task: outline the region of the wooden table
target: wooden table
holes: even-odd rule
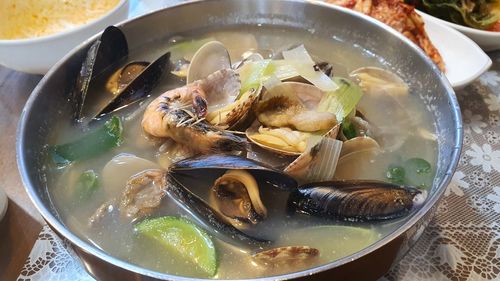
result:
[[[0,280],[15,280],[19,273],[42,227],[43,220],[25,192],[17,167],[15,146],[16,142],[16,133],[19,117],[26,101],[34,88],[43,77],[38,75],[31,75],[14,71],[0,66],[0,187],[5,190],[9,198],[9,204],[7,214],[0,223]]]

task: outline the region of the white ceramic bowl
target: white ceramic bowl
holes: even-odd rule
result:
[[[467,36],[475,42],[485,51],[500,50],[500,32],[485,31],[464,26],[449,22],[430,15],[426,14],[427,16],[431,17],[437,21],[457,30]]]
[[[123,21],[128,17],[129,0],[121,0],[114,8],[104,15],[86,24],[51,35],[41,37],[13,40],[0,40],[0,64],[16,70],[34,74],[44,74],[58,61],[72,49],[93,35],[101,31],[108,26]]]

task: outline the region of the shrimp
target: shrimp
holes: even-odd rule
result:
[[[209,104],[218,101],[218,96],[226,96],[222,92],[233,91],[239,91],[240,84],[238,75],[232,70],[220,70],[210,75],[205,79],[194,82],[188,85],[165,92],[149,104],[143,116],[142,125],[143,129],[146,133],[155,137],[166,138],[170,138],[179,143],[187,145],[191,149],[196,152],[203,153],[215,153],[246,150],[247,144],[245,139],[224,131],[217,129],[205,120]]]

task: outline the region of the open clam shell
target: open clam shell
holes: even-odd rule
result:
[[[213,125],[225,129],[237,129],[244,126],[250,122],[253,116],[251,109],[257,100],[262,89],[262,86],[260,86],[256,89],[252,88],[248,91],[244,93],[232,102],[221,108],[214,111],[209,112],[206,117],[207,121]]]
[[[333,179],[335,174],[336,169],[343,144],[341,141],[335,139],[338,133],[340,125],[337,125],[328,133],[324,136],[311,138],[309,148],[284,169],[285,172],[302,182],[313,182],[328,181]]]
[[[322,114],[315,111],[324,95],[323,91],[313,85],[297,82],[285,82],[277,85],[266,91],[261,95],[261,99],[256,105],[254,111],[260,123],[268,127],[288,127],[303,131],[315,131],[325,129],[330,129],[334,124],[324,123],[323,120],[329,120],[320,115],[321,122],[309,122],[317,126],[324,124],[330,128],[319,127],[311,128],[308,126],[302,126],[305,122],[298,117],[303,114],[311,118],[315,116],[312,111],[315,113]]]
[[[410,116],[407,108],[411,102],[409,99],[409,87],[399,76],[389,71],[374,67],[363,67],[352,72],[350,76],[356,78],[364,93],[356,108],[362,114],[364,119],[371,125],[372,129],[371,134],[379,143],[384,150],[390,151],[394,151],[401,147],[408,137],[412,129],[416,129],[415,120],[419,119]],[[389,121],[385,115],[379,113],[382,108],[391,108],[391,120]]]
[[[352,139],[348,140],[343,143],[343,146],[341,151],[339,157],[342,157],[355,152],[369,150],[380,150],[380,147],[378,143],[372,138],[364,136],[365,137],[356,137]]]
[[[262,127],[259,122],[255,122],[244,132],[250,141],[258,146],[270,151],[280,154],[292,156],[297,156],[306,150],[307,142],[307,138],[309,137],[309,133],[305,133],[289,129],[290,128],[277,128],[275,129]]]
[[[205,78],[209,75],[219,70],[231,68],[231,62],[228,50],[226,48],[221,42],[215,41],[211,41],[204,44],[194,55],[191,61],[187,71],[187,76],[186,80],[187,84],[189,84],[195,81],[200,80]]]
[[[272,267],[292,267],[303,266],[311,263],[319,257],[319,250],[308,246],[286,246],[260,251],[252,255],[252,259],[258,263],[265,266]]]

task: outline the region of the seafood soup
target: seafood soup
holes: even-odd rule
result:
[[[250,278],[294,272],[328,263],[361,250],[392,232],[419,208],[433,184],[437,158],[435,127],[417,92],[379,57],[363,49],[335,39],[321,39],[310,32],[278,27],[253,28],[237,26],[213,33],[201,32],[146,44],[142,49],[129,51],[125,35],[117,27],[109,27],[89,50],[73,92],[74,118],[56,132],[48,145],[49,191],[60,216],[68,228],[97,247],[120,259],[160,272],[199,278],[229,279]]]

